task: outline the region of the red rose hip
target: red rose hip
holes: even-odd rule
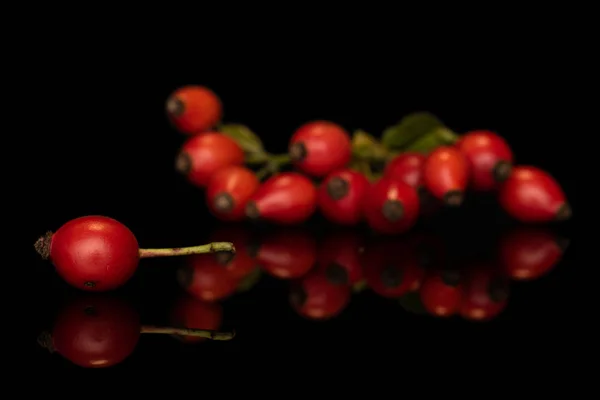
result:
[[[316,208],[317,191],[313,183],[307,178],[299,173],[291,172],[287,172],[273,176],[263,183],[249,200],[246,206],[246,216],[251,219],[261,219],[275,223],[284,224],[297,224],[306,221],[314,212]]]
[[[205,302],[197,299],[187,294],[185,294],[178,299],[173,308],[171,314],[171,323],[174,327],[181,328],[188,328],[217,331],[221,326],[223,315],[223,311],[221,305],[214,303]],[[205,341],[204,337],[184,335],[174,335],[172,336],[186,343],[195,343]]]
[[[298,169],[307,174],[316,177],[322,177],[340,168],[343,168],[350,161],[352,152],[350,136],[343,128],[336,124],[328,121],[316,121],[303,124],[293,135],[289,144],[289,154],[293,163]]]
[[[499,195],[499,201],[504,210],[514,218],[523,222],[534,222],[564,221],[570,219],[572,212],[561,187],[550,174],[538,168],[531,166],[516,166],[510,176],[501,187]]]
[[[68,283],[77,288],[89,291],[104,291],[116,289],[126,283],[132,276],[136,270],[140,258],[222,252],[235,252],[233,245],[227,242],[215,243],[192,247],[163,249],[139,249],[137,240],[132,232],[123,224],[111,218],[100,216],[86,216],[71,220],[59,228],[55,233],[49,232],[38,240],[35,244],[36,251],[45,259],[49,259],[54,265],[59,275]]]
[[[245,217],[245,207],[247,202],[251,196],[258,188],[260,183],[257,177],[250,169],[237,165],[233,165],[217,171],[209,181],[206,192],[206,199],[208,207],[212,214],[221,220],[230,221],[242,221]]]
[[[429,192],[433,194],[436,198],[443,200],[446,205],[455,206],[462,204],[469,177],[469,169],[468,162],[464,155],[456,148],[447,146],[441,146],[432,151],[428,156],[424,165],[424,182]]]
[[[338,315],[343,311],[350,301],[351,295],[351,291],[349,286],[332,284],[321,270],[316,270],[312,271],[300,280],[293,283],[290,293],[290,301],[295,311],[304,317],[315,320],[325,320],[330,319]]]
[[[384,176],[389,178],[398,179],[413,187],[413,188],[418,189],[424,185],[423,174],[423,167],[425,163],[426,156],[420,153],[412,152],[406,152],[395,157],[388,163],[384,171]]]
[[[244,162],[244,153],[242,149],[234,140],[223,134],[216,132],[210,132],[194,136],[188,139],[182,147],[176,159],[175,166],[176,170],[187,177],[190,182],[199,187],[205,187],[213,175],[219,170],[225,167],[235,165],[242,165]]]
[[[470,169],[470,183],[473,189],[480,191],[488,191],[497,188],[498,183],[502,182],[507,179],[510,174],[514,157],[512,151],[504,139],[493,132],[482,130],[470,132],[462,136],[455,145],[463,154],[469,163]]]
[[[345,169],[329,174],[319,187],[317,200],[320,212],[330,221],[342,225],[352,225],[356,224],[361,220],[363,213],[363,201],[369,186],[369,182],[365,176],[359,172],[348,169]]]
[[[386,234],[397,234],[405,232],[414,226],[418,218],[420,208],[418,195],[415,189],[402,181],[388,178],[382,178],[372,184],[364,202],[364,208],[365,218],[370,227],[375,231]]]
[[[439,317],[449,317],[454,315],[459,312],[463,295],[463,289],[459,272],[451,270],[433,270],[428,272],[423,284],[420,289],[420,295],[421,301],[425,309],[432,315]]]
[[[195,134],[206,131],[214,127],[220,120],[222,116],[222,105],[220,99],[214,92],[207,88],[202,86],[190,85],[178,89],[171,94],[166,103],[166,108],[168,116],[177,129],[186,134]]]

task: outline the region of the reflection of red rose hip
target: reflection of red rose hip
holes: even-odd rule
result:
[[[222,308],[218,303],[214,303],[204,302],[194,298],[186,294],[180,297],[175,304],[171,313],[171,323],[174,327],[183,328],[191,328],[217,331],[221,326],[223,313]],[[187,343],[194,343],[207,340],[206,338],[190,336],[174,335],[175,338]]]
[[[362,219],[363,213],[363,201],[369,187],[369,183],[366,177],[359,172],[348,169],[343,169],[332,173],[327,176],[319,187],[317,200],[320,212],[331,222],[341,225],[355,225]]]
[[[266,272],[275,277],[282,279],[289,279],[298,278],[304,275],[315,266],[317,248],[316,243],[312,236],[308,233],[301,230],[292,229],[284,231],[280,230],[263,238],[262,242],[257,253],[256,259]]]
[[[401,181],[387,178],[381,178],[370,187],[364,202],[364,208],[365,218],[372,229],[380,233],[387,234],[397,234],[406,232],[416,224],[419,214],[420,207],[418,194],[414,188]]]
[[[338,125],[328,121],[316,121],[303,124],[293,135],[290,140],[289,147],[289,153],[293,163],[298,169],[308,175],[316,177],[322,177],[338,169],[345,167],[350,160],[352,151],[350,135],[342,128]]]
[[[190,85],[179,88],[170,95],[166,103],[166,108],[168,116],[177,129],[186,134],[196,134],[213,128],[220,120],[222,116],[222,105],[218,96],[211,90],[202,86]]]
[[[461,316],[466,319],[476,321],[488,321],[498,316],[505,308],[507,304],[509,293],[509,281],[501,274],[490,267],[485,265],[473,267],[467,271],[464,281],[464,295],[460,310]]]
[[[443,200],[446,205],[455,206],[462,204],[469,177],[469,167],[468,162],[464,155],[456,148],[447,146],[441,146],[432,151],[428,156],[424,166],[424,181],[427,188],[436,198]]]
[[[233,165],[242,165],[244,162],[244,153],[241,147],[231,138],[223,134],[216,132],[207,132],[190,138],[184,143],[176,159],[175,167],[178,172],[186,176],[191,183],[199,187],[205,187],[214,173],[225,167]]]
[[[344,231],[342,232],[329,234],[321,242],[317,258],[319,267],[331,284],[340,284],[353,286],[362,280],[362,276],[361,257],[360,250],[363,246],[361,238],[358,232],[354,231]]]
[[[258,247],[258,243],[253,236],[251,238],[252,233],[243,226],[235,225],[225,225],[218,228],[212,232],[210,238],[216,241],[226,237],[233,243],[236,249],[236,253],[219,252],[215,254],[215,258],[218,264],[227,270],[229,276],[235,280],[239,280],[244,278],[254,271],[257,264],[255,257],[256,252]]]
[[[294,309],[301,315],[307,318],[318,320],[322,320],[329,319],[340,314],[350,301],[351,293],[349,286],[332,284],[327,278],[321,270],[314,270],[298,281],[293,283],[290,294],[290,301]]]
[[[237,165],[232,165],[219,170],[210,179],[206,191],[206,197],[207,205],[211,213],[220,220],[229,221],[242,221],[245,217],[245,208],[246,204],[249,199],[259,187],[260,183],[256,175],[250,169]]]
[[[420,290],[420,295],[423,306],[430,314],[439,317],[449,317],[456,314],[460,308],[463,295],[463,288],[461,282],[460,272],[452,270],[429,270]]]
[[[468,132],[461,137],[455,145],[463,154],[469,162],[472,188],[479,191],[488,191],[496,188],[499,182],[506,180],[510,174],[513,161],[513,155],[512,151],[504,139],[498,135],[489,131],[480,130]]]
[[[510,232],[501,239],[499,246],[501,262],[505,271],[512,279],[519,280],[528,280],[537,279],[546,274],[559,263],[568,245],[568,240],[559,237],[550,230],[527,227],[516,230]]]
[[[571,209],[559,184],[546,172],[538,168],[530,166],[518,166],[513,168],[511,176],[502,184],[499,195],[499,202],[506,212],[514,218],[523,222],[533,222],[564,221],[571,218]]]
[[[219,264],[218,260],[214,256],[208,255],[201,255],[197,256],[193,256],[186,260],[186,265],[177,271],[177,279],[179,283],[186,291],[197,299],[210,302],[222,300],[232,295],[236,291],[237,280],[231,277],[225,267]]]

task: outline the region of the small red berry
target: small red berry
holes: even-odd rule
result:
[[[327,235],[321,243],[319,252],[317,257],[319,268],[323,270],[326,277],[333,284],[342,284],[352,286],[360,282],[363,278],[361,262],[361,251],[363,247],[362,241],[360,235],[355,231],[341,231],[343,232]]]
[[[237,280],[233,279],[225,268],[219,264],[217,259],[213,256],[209,255],[197,255],[190,257],[187,261],[187,265],[177,271],[177,279],[179,283],[189,294],[202,301],[213,302],[224,299],[235,293],[237,284]]]
[[[251,219],[261,219],[281,224],[298,224],[307,220],[314,212],[316,208],[317,191],[313,183],[307,178],[299,173],[291,172],[284,172],[270,178],[262,184],[250,199],[246,205],[246,216]]]
[[[205,187],[214,173],[225,167],[233,165],[242,165],[244,162],[244,153],[242,149],[234,140],[227,136],[216,132],[208,132],[189,138],[182,147],[176,159],[175,167],[177,171],[186,176],[189,181],[193,184],[200,187]]]
[[[423,167],[425,163],[426,156],[420,153],[412,152],[406,152],[395,157],[388,163],[384,171],[384,176],[389,178],[398,179],[418,190],[424,185],[423,172]]]
[[[363,215],[363,201],[369,187],[369,183],[366,177],[359,172],[348,169],[343,169],[329,174],[321,184],[318,191],[318,205],[321,212],[326,218],[332,222],[342,225],[355,225],[360,221]]]
[[[352,152],[351,140],[349,134],[340,126],[334,123],[327,121],[315,121],[307,123],[302,126],[293,134],[289,144],[289,153],[293,163],[298,169],[307,174],[316,177],[322,177],[338,169],[345,167],[351,158]]]
[[[485,265],[481,266],[478,265],[468,270],[465,275],[464,283],[464,294],[460,309],[460,313],[463,318],[476,321],[487,321],[496,317],[504,310],[507,304],[509,293],[509,283],[503,275],[496,271],[491,267]]]
[[[293,307],[300,315],[313,320],[325,320],[330,319],[340,314],[349,303],[351,296],[351,291],[349,286],[332,284],[321,270],[314,270],[306,276],[293,284],[290,294],[290,301]]]
[[[420,207],[418,194],[414,188],[405,183],[400,180],[387,178],[381,178],[369,187],[369,191],[364,201],[364,209],[365,217],[370,227],[375,231],[386,234],[395,234],[404,233],[414,226],[418,219]]]
[[[546,274],[559,263],[568,245],[568,240],[559,237],[551,231],[542,229],[528,227],[516,230],[511,232],[502,238],[500,242],[500,257],[502,265],[507,275],[516,280],[528,280],[537,279]]]
[[[561,187],[550,174],[538,168],[531,166],[518,166],[513,168],[511,175],[501,186],[499,197],[499,202],[506,212],[514,218],[523,222],[533,222],[564,221],[570,219],[572,212]]]
[[[449,317],[456,314],[460,308],[463,295],[463,289],[459,272],[451,270],[430,270],[427,275],[420,289],[421,302],[426,310],[432,315],[439,317]]]
[[[264,237],[257,251],[256,259],[266,272],[275,277],[282,279],[290,279],[302,277],[312,269],[316,261],[317,246],[315,241],[311,235],[306,232],[298,230],[292,230],[284,232],[279,231],[271,235]]]
[[[55,351],[78,366],[89,368],[100,368],[113,366],[122,362],[133,352],[137,345],[142,328],[138,312],[127,302],[118,298],[102,296],[91,296],[87,295],[76,299],[63,308],[55,321],[51,336],[47,337],[40,337],[41,344],[53,351]]]
[[[222,117],[222,105],[218,96],[212,91],[206,87],[189,85],[178,89],[170,95],[166,103],[166,108],[168,116],[177,129],[186,134],[197,134],[212,129],[219,122]]]
[[[190,328],[217,331],[221,326],[223,315],[222,307],[217,303],[204,302],[185,294],[179,298],[175,304],[171,313],[171,323],[173,327],[182,328]],[[172,336],[186,343],[195,343],[205,341],[205,337],[174,335]]]
[[[514,157],[512,151],[506,141],[501,137],[493,132],[482,130],[470,132],[462,136],[455,145],[463,154],[469,163],[471,184],[472,188],[478,191],[488,191],[497,188],[498,183],[502,182],[507,179],[510,174]]]
[[[441,146],[432,151],[427,158],[424,167],[424,179],[427,189],[437,198],[443,200],[445,204],[452,206],[457,206],[462,204],[469,177],[469,167],[468,162],[464,155],[456,148],[447,146]]]
[[[231,165],[216,172],[209,181],[206,192],[206,197],[208,208],[215,217],[225,221],[242,221],[245,217],[245,208],[246,204],[249,199],[259,187],[260,183],[254,172],[245,167],[237,165]]]
[[[240,226],[233,226],[230,225],[219,228],[211,233],[211,241],[218,242],[225,238],[233,243],[236,249],[236,253],[220,252],[215,254],[215,258],[218,264],[222,265],[227,271],[231,278],[235,280],[240,280],[248,276],[256,269],[257,265],[256,256],[258,245],[251,236],[252,233]]]

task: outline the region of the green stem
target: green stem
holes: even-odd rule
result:
[[[236,251],[233,243],[227,242],[213,242],[208,244],[190,247],[153,249],[139,249],[139,257],[142,258],[161,257],[168,256],[177,256],[199,254],[203,254],[219,252],[228,252],[235,253]]]
[[[447,144],[453,144],[457,142],[459,138],[459,135],[447,128],[442,128],[437,131],[437,134],[439,139]]]
[[[235,336],[235,332],[221,332],[217,331],[187,328],[161,327],[153,326],[143,326],[140,333],[149,334],[165,334],[183,336],[188,336],[199,337],[214,340],[225,341],[233,339]]]

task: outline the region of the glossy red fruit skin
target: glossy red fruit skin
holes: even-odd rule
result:
[[[416,190],[412,187],[400,180],[387,178],[381,178],[371,185],[365,198],[364,203],[364,215],[367,222],[370,227],[377,232],[385,234],[398,234],[406,232],[416,224],[419,215],[420,207],[419,198]]]
[[[306,221],[315,212],[317,205],[317,190],[312,182],[307,178],[299,173],[291,172],[285,172],[274,176],[265,181],[251,197],[246,206],[246,216],[252,219],[260,219],[283,225],[292,225],[299,224]]]
[[[191,295],[197,299],[208,302],[215,302],[229,297],[236,292],[237,284],[237,280],[233,279],[225,268],[217,262],[217,259],[212,254],[203,254],[190,256],[185,267],[178,270],[177,275],[177,279],[180,285]]]
[[[225,268],[229,276],[234,280],[238,281],[244,278],[254,271],[257,266],[256,254],[256,249],[258,245],[250,236],[251,232],[241,226],[230,226],[232,225],[219,228],[211,233],[210,238],[212,242],[228,241],[233,243],[236,249],[235,255],[228,253],[219,253],[215,254],[215,258],[218,264]]]
[[[462,153],[468,161],[470,170],[470,187],[477,191],[490,191],[498,188],[499,183],[506,179],[510,172],[514,158],[513,152],[506,141],[500,136],[492,132],[484,130],[477,130],[465,134],[457,141],[456,146]]]
[[[361,260],[361,253],[364,249],[364,245],[361,237],[356,231],[344,231],[330,234],[321,241],[317,257],[318,267],[332,284],[342,284],[352,286],[363,280],[363,274]]]
[[[457,148],[448,146],[441,146],[432,151],[428,156],[423,167],[424,179],[425,185],[429,192],[439,199],[450,205],[458,205],[462,203],[463,197],[467,187],[470,173],[468,161],[465,157]]]
[[[515,166],[510,176],[501,186],[499,196],[500,205],[512,217],[522,222],[535,223],[557,220],[564,220],[570,218],[571,211],[564,193],[561,187],[550,174],[536,167],[530,166]]]
[[[217,171],[210,179],[206,191],[206,197],[207,205],[211,213],[220,220],[232,222],[235,221],[241,221],[245,219],[245,207],[247,202],[261,184],[254,172],[245,167],[237,165],[231,165]]]
[[[363,216],[363,203],[369,187],[369,183],[366,177],[359,172],[349,169],[343,169],[332,173],[327,176],[321,184],[318,190],[317,201],[320,212],[330,221],[337,224],[346,226],[355,225],[360,222]]]
[[[222,306],[217,303],[204,302],[187,294],[180,297],[175,304],[172,310],[170,318],[172,326],[178,328],[186,328],[212,330],[217,330],[221,327],[223,316]],[[187,343],[198,343],[206,340],[205,338],[186,336],[181,336],[177,335],[176,338],[181,341]]]
[[[133,233],[123,224],[111,218],[100,216],[87,216],[74,219],[64,224],[52,235],[50,251],[50,259],[59,274],[67,283],[82,290],[99,292],[113,290],[125,284],[133,275],[137,268],[139,260],[139,248],[137,240]]]
[[[102,296],[85,296],[75,300],[62,309],[54,324],[52,336],[54,350],[76,365],[87,368],[98,368],[111,367],[124,361],[134,350],[138,342],[141,330],[139,315],[129,303],[118,298]]]
[[[515,280],[525,281],[538,279],[547,274],[559,263],[566,249],[567,243],[549,230],[528,227],[513,231],[502,237],[499,243],[499,251],[501,263],[507,275]]]
[[[314,121],[302,125],[292,136],[289,143],[289,150],[294,166],[304,173],[316,177],[323,177],[336,170],[345,167],[351,158],[352,152],[350,134],[340,126],[332,122],[326,121]]]
[[[257,253],[256,258],[262,268],[270,275],[280,279],[292,279],[299,278],[307,274],[314,266],[316,262],[317,252],[317,246],[313,237],[307,232],[300,230],[291,230],[287,231],[279,231],[264,237]]]
[[[178,130],[186,134],[195,134],[210,130],[222,119],[222,103],[218,96],[211,90],[203,86],[189,85],[180,88],[173,92],[167,100],[166,107],[168,117]]]
[[[244,153],[242,149],[234,140],[223,134],[216,132],[208,132],[191,137],[184,143],[176,160],[176,167],[177,171],[185,175],[190,182],[199,187],[205,187],[208,183],[211,177],[219,170],[225,167],[233,165],[242,165],[244,162]]]
[[[423,172],[426,156],[420,153],[412,152],[406,152],[395,157],[388,163],[384,171],[384,176],[388,178],[398,179],[416,189],[420,189],[424,185]]]
[[[295,311],[303,317],[314,320],[328,320],[338,315],[343,311],[350,301],[351,295],[351,291],[349,286],[332,284],[327,278],[321,270],[316,269],[298,281],[293,283],[290,293],[290,302]]]
[[[460,280],[460,276],[457,271],[429,270],[420,289],[420,296],[422,304],[429,314],[438,317],[449,317],[457,314],[460,309],[463,295],[463,287]]]
[[[477,265],[467,270],[465,275],[464,286],[464,293],[459,312],[462,317],[468,320],[477,321],[488,321],[498,316],[506,307],[508,301],[509,291],[509,287],[508,282],[503,275],[492,267],[484,265]]]

